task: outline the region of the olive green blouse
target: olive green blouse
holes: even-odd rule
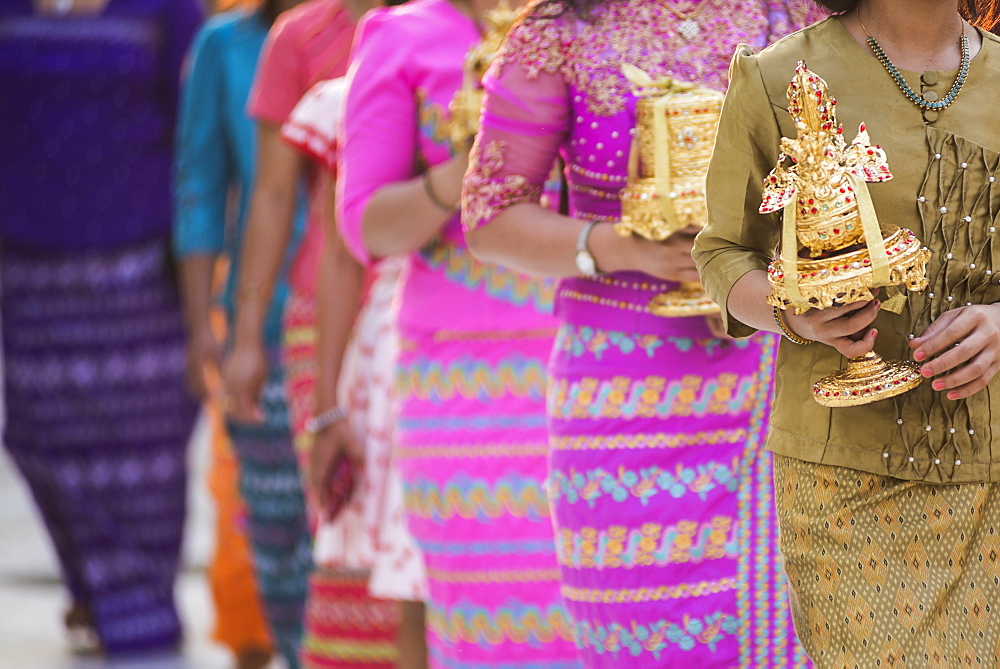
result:
[[[743,46],[733,59],[729,88],[708,180],[708,225],[696,241],[695,254],[706,290],[722,305],[735,282],[749,270],[764,269],[777,252],[781,215],[758,215],[763,180],[777,161],[781,136],[797,136],[787,108],[786,91],[799,59],[825,80],[838,101],[837,114],[849,139],[865,121],[873,143],[884,146],[894,179],[869,186],[880,222],[912,229],[934,254],[928,266],[929,285],[922,293],[909,293],[901,314],[882,312],[873,324],[879,332],[875,350],[888,359],[913,358],[906,342],[949,308],[1000,301],[1000,154],[1000,39],[982,32],[983,46],[971,64],[966,84],[954,104],[934,118],[906,99],[877,59],[854,40],[838,19],[830,18],[785,38],[756,56]],[[857,407],[828,409],[812,401],[811,384],[845,365],[845,360],[834,348],[819,344],[802,346],[783,340],[779,349],[769,447],[773,452],[811,462],[848,467],[909,480],[958,483],[1000,480],[1000,401],[1000,377],[968,400],[951,401],[925,381],[919,388],[896,398]],[[947,94],[957,72],[902,73],[913,90]],[[748,337],[754,330],[725,313],[729,333]]]

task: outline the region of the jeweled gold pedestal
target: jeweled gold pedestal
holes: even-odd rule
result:
[[[850,359],[846,368],[815,383],[813,387],[813,394],[816,401],[823,406],[834,407],[856,406],[893,397],[913,389],[920,385],[923,380],[916,364],[906,361],[885,361],[878,353],[870,352],[866,355]]]
[[[682,282],[677,289],[656,295],[648,304],[648,310],[655,315],[663,317],[682,317],[703,316],[720,313],[720,308],[705,292],[703,286],[697,282]]]

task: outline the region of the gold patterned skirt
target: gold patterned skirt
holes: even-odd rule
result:
[[[845,468],[816,464],[778,455],[774,457],[775,485],[781,548],[790,585],[794,624],[800,640],[818,667],[1000,667],[1000,487],[990,483],[943,485],[907,481]]]

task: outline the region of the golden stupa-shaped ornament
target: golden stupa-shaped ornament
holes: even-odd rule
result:
[[[670,78],[655,81],[639,68],[626,64],[622,70],[633,86],[638,99],[636,108],[637,124],[630,155],[628,181],[621,193],[621,218],[614,228],[623,236],[634,234],[653,241],[663,241],[676,232],[689,227],[704,228],[706,217],[705,182],[717,131],[724,95],[719,92]],[[648,307],[651,313],[666,317],[690,317],[719,313],[719,307],[707,296],[699,282],[684,282],[675,290],[654,296]]]
[[[765,178],[761,213],[773,213],[784,209],[780,256],[769,265],[768,276],[771,287],[768,303],[783,310],[793,308],[797,313],[875,299],[875,288],[903,286],[914,292],[927,286],[925,271],[930,253],[909,229],[879,225],[867,185],[892,179],[884,150],[870,142],[864,123],[855,139],[848,144],[835,117],[836,102],[825,81],[800,62],[787,92],[789,113],[797,126],[797,139],[783,138],[777,167]],[[827,407],[858,406],[898,395],[919,385],[922,380],[915,363],[885,360],[872,352],[849,361],[847,367],[813,385],[814,400]],[[904,297],[900,294],[884,302],[883,309],[898,310]]]
[[[511,8],[506,0],[502,0],[497,6],[484,14],[484,28],[481,40],[467,52],[463,67],[463,83],[450,102],[449,106],[450,118],[449,125],[450,137],[454,146],[468,145],[478,132],[484,94],[481,83],[505,37],[521,13],[520,8]]]

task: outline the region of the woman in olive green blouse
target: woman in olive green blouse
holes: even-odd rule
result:
[[[797,136],[787,108],[786,90],[800,59],[825,80],[838,100],[837,113],[847,132],[866,122],[873,142],[884,147],[894,179],[869,186],[879,221],[911,229],[932,251],[926,290],[909,295],[900,314],[881,310],[877,300],[783,316],[796,339],[814,340],[813,345],[781,342],[769,446],[775,453],[776,498],[797,633],[818,666],[917,666],[1000,666],[1000,439],[1000,346],[1000,147],[1000,39],[963,21],[958,11],[987,29],[997,25],[997,1],[931,0],[850,0],[820,3],[841,13],[788,37],[756,56],[744,48],[736,54],[708,185],[709,221],[694,251],[706,289],[725,309],[729,333],[740,338],[758,330],[781,331],[765,298],[769,291],[765,270],[774,255],[781,229],[780,216],[757,214],[763,180],[778,160],[780,138]],[[827,409],[808,399],[812,384],[873,347],[887,359],[916,359],[927,382],[905,395],[859,407]],[[917,96],[926,101],[946,100],[965,57],[970,68],[952,104],[943,110],[925,109],[907,97],[874,54],[871,35]]]

